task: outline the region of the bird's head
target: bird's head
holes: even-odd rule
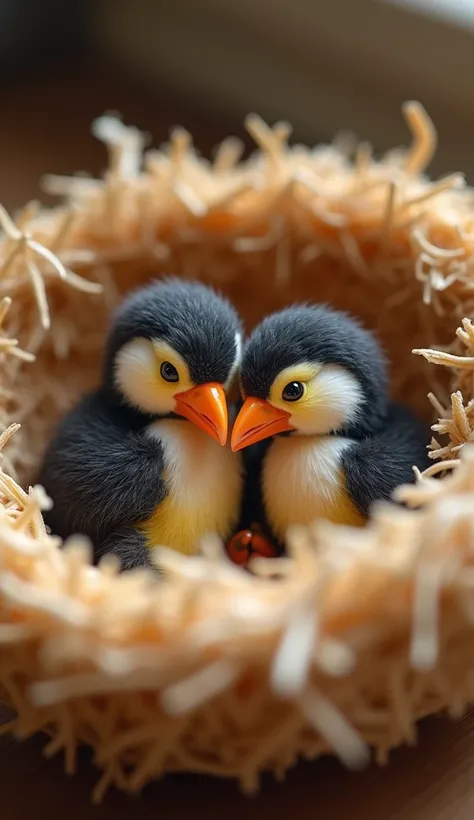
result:
[[[185,283],[175,279],[167,279],[135,292],[123,303],[116,317],[108,342],[105,360],[104,386],[116,399],[143,414],[162,417],[175,414],[189,420],[224,445],[227,439],[228,419],[226,396],[240,363],[242,330],[237,314],[228,302],[211,289],[198,283]]]
[[[361,438],[378,428],[386,414],[388,405],[386,368],[384,358],[374,337],[347,315],[322,306],[288,308],[265,319],[253,332],[245,348],[240,371],[241,389],[244,402],[233,428],[231,446],[236,451],[273,435],[289,432],[306,435],[325,435],[333,433]]]

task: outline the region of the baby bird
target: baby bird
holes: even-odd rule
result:
[[[233,452],[271,437],[262,456],[260,475],[264,513],[273,535],[282,543],[289,527],[296,524],[308,524],[320,518],[347,525],[362,526],[367,518],[373,501],[388,498],[399,484],[413,481],[412,465],[423,467],[428,463],[426,448],[428,437],[422,424],[405,408],[389,400],[386,363],[375,338],[347,315],[322,306],[289,307],[265,319],[253,332],[244,351],[240,375],[244,403],[233,427],[231,445]]]
[[[74,533],[86,534],[94,543],[96,559],[109,551],[120,557],[122,569],[151,565],[150,550],[162,544],[189,555],[195,551],[199,538],[211,531],[225,538],[233,532],[238,520],[242,493],[241,459],[226,446],[228,427],[226,393],[240,364],[242,331],[239,319],[230,304],[208,287],[168,278],[133,293],[120,307],[106,345],[102,384],[99,389],[84,398],[61,423],[47,451],[39,480],[55,504],[46,521],[54,533],[64,538]]]

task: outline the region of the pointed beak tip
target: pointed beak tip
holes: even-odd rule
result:
[[[226,446],[228,437],[228,433],[227,429],[226,429],[219,432],[217,437],[219,442],[222,447]]]
[[[269,437],[281,432],[292,430],[292,426],[289,422],[290,415],[286,412],[275,408],[266,401],[261,399],[247,398],[238,415],[233,428],[231,439],[231,450],[235,452]]]
[[[230,446],[231,450],[235,453],[244,448],[245,444],[244,439],[239,435],[235,435],[235,429],[232,434],[230,442]]]
[[[199,428],[210,435],[222,446],[226,446],[228,435],[228,417],[226,397],[222,385],[215,383],[200,385],[176,396],[176,402],[179,413],[193,423]]]

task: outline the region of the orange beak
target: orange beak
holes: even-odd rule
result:
[[[226,445],[228,429],[228,417],[226,397],[222,385],[215,383],[208,383],[195,386],[191,389],[175,395],[176,409],[179,414],[193,423],[200,429],[209,434],[223,446]]]
[[[294,429],[289,422],[290,414],[285,411],[275,408],[266,401],[258,398],[249,398],[245,400],[233,427],[231,442],[231,449],[235,452],[239,450],[275,434]]]

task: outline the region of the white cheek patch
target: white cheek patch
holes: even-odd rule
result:
[[[295,409],[294,420],[295,426],[300,433],[323,435],[339,429],[344,425],[355,420],[359,414],[364,401],[363,391],[357,379],[343,367],[336,365],[325,365],[309,388],[314,394],[314,398],[308,403],[307,407],[301,406],[298,413]]]
[[[160,385],[157,376],[157,362],[152,343],[145,339],[136,338],[128,343],[118,352],[115,363],[114,379],[116,385],[129,404],[147,413],[167,414],[174,410],[175,404],[172,392],[167,390]]]
[[[235,359],[226,382],[224,384],[224,389],[228,390],[232,383],[235,375],[240,366],[242,357],[242,338],[240,333],[235,333],[235,346],[236,350]]]

